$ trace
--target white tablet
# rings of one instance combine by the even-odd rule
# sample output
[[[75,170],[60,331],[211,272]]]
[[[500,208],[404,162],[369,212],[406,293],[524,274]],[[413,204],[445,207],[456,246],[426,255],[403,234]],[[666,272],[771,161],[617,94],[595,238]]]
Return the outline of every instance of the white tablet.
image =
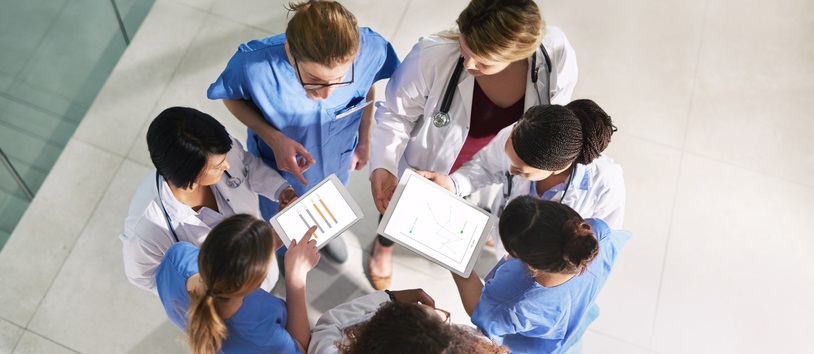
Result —
[[[378,233],[463,277],[469,276],[491,229],[497,219],[494,215],[459,197],[408,169],[402,174],[397,188],[378,228]]]
[[[284,244],[288,246],[292,240],[300,240],[311,226],[317,225],[317,229],[311,239],[317,240],[317,248],[321,248],[329,242],[363,218],[363,213],[336,175],[332,174],[274,216],[270,221],[271,226],[276,230]]]

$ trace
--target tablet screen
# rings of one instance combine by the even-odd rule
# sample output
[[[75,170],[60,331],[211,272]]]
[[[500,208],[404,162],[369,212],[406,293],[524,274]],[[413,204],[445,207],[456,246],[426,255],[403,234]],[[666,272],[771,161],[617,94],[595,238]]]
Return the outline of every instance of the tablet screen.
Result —
[[[335,175],[332,175],[310,190],[274,217],[271,222],[287,246],[292,239],[299,241],[308,229],[314,225],[318,226],[312,238],[316,240],[318,249],[361,219],[363,215],[358,206],[350,197],[348,192]]]
[[[469,273],[491,227],[494,222],[493,216],[409,170],[407,170],[399,182],[399,187],[391,200],[390,205],[380,228],[382,234],[441,265],[461,275]]]

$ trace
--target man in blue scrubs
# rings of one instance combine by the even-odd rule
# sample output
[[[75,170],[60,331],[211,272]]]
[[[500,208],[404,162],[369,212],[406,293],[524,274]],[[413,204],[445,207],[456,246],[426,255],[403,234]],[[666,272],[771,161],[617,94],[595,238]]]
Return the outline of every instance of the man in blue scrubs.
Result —
[[[355,16],[336,1],[294,3],[289,10],[296,12],[288,24],[285,33],[241,44],[221,75],[209,88],[207,94],[210,99],[222,99],[229,110],[250,129],[246,148],[281,173],[299,195],[334,172],[345,185],[349,182],[350,170],[362,168],[368,162],[372,115],[373,83],[390,77],[400,62],[389,42],[371,29],[358,27]],[[340,263],[347,259],[347,251],[340,237],[323,248],[326,256]],[[263,218],[267,220],[277,213],[278,204],[261,197],[260,207]]]

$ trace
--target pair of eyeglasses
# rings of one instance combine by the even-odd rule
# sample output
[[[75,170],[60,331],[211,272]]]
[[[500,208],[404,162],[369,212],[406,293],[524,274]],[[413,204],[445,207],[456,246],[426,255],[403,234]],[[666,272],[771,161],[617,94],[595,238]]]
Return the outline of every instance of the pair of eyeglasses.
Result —
[[[305,90],[316,90],[321,89],[327,87],[344,87],[350,85],[354,82],[355,74],[355,63],[352,63],[351,70],[351,81],[332,83],[305,83],[302,78],[299,68],[298,62],[296,58],[294,58],[295,67],[297,72],[298,78],[300,80],[301,84]]]
[[[443,319],[443,321],[449,324],[451,323],[451,316],[450,312],[447,311],[439,308],[434,308],[435,313],[438,317]]]

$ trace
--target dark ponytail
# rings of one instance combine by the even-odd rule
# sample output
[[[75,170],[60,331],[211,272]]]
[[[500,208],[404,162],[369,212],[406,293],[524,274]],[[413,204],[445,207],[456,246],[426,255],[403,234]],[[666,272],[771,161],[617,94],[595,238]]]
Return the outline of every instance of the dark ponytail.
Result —
[[[613,124],[610,116],[600,107],[594,101],[587,99],[581,99],[570,102],[565,107],[572,111],[580,121],[581,125],[583,140],[582,147],[576,162],[585,165],[590,163],[599,156],[607,147],[611,139],[612,134],[617,130]]]
[[[526,111],[512,130],[512,145],[518,157],[525,163],[534,168],[547,171],[556,171],[565,169],[575,162],[581,164],[589,164],[600,155],[609,144],[611,136],[616,130],[610,118],[593,100],[581,99],[572,102],[565,106],[555,105],[545,105],[533,106]]]
[[[524,262],[533,268],[543,272],[569,274],[582,273],[599,252],[599,244],[590,226],[580,217],[578,213],[566,205],[529,196],[521,196],[510,202],[506,207],[499,221],[499,231],[503,244],[510,255]]]

